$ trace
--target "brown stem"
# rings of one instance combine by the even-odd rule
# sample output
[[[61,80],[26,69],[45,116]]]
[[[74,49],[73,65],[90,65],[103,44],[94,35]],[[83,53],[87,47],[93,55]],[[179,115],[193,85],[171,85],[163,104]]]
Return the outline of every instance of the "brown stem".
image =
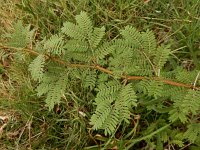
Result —
[[[37,52],[32,50],[33,49],[23,48],[19,48],[13,47],[2,45],[0,43],[0,48],[4,49],[5,50],[12,49],[16,51],[18,51],[22,50],[31,54],[35,56],[39,55],[40,53]]]
[[[159,81],[170,85],[175,86],[189,88],[197,90],[200,90],[200,87],[195,87],[189,84],[185,84],[183,83],[177,82],[167,79],[163,79],[158,77],[150,78],[142,76],[126,76],[124,75],[120,77],[127,80],[136,80],[151,79]],[[78,64],[68,63],[63,60],[60,59],[55,57],[51,57],[47,55],[44,55],[48,58],[60,64],[64,65],[68,67],[73,67],[88,68],[92,68],[108,74],[111,75],[113,75],[113,73],[112,71],[102,67],[99,65],[94,65]],[[41,54],[31,49],[25,48],[23,48],[23,52],[24,51],[36,56]],[[0,45],[0,48],[2,48],[6,50],[10,49],[17,50],[22,50],[22,48],[8,47],[9,46]]]
[[[165,79],[161,80],[161,81],[167,84],[176,86],[189,88],[198,89],[198,87],[193,87],[192,85],[188,84],[181,83],[169,80]]]

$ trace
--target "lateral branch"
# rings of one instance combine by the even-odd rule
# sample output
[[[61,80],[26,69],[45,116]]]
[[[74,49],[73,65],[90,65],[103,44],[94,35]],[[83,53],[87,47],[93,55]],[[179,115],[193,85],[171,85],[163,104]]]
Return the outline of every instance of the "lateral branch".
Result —
[[[200,87],[197,87],[190,84],[187,84],[173,81],[169,79],[163,79],[159,77],[155,77],[151,78],[142,76],[124,76],[124,75],[120,77],[128,81],[135,80],[151,79],[159,81],[170,85],[175,86],[189,88],[196,90],[200,90]],[[108,74],[111,75],[113,75],[113,73],[112,71],[105,68],[99,65],[93,65],[79,64],[67,63],[67,62],[56,57],[53,57],[46,54],[44,54],[47,59],[51,59],[53,61],[66,66],[69,67],[89,68],[92,68]],[[32,49],[26,48],[21,48],[11,47],[3,45],[0,44],[0,48],[4,49],[5,50],[9,50],[11,49],[17,51],[22,50],[29,53],[30,54],[36,56],[41,54],[37,52]]]

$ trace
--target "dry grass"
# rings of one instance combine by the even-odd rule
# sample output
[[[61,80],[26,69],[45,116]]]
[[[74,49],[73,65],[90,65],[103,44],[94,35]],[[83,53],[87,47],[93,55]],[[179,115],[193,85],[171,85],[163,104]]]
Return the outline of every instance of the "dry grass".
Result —
[[[22,12],[16,8],[16,4],[20,2],[20,0],[0,0],[0,27],[1,25],[0,30],[0,41],[1,43],[3,39],[2,37],[3,35],[9,32],[13,29],[12,26],[15,21],[21,16]]]

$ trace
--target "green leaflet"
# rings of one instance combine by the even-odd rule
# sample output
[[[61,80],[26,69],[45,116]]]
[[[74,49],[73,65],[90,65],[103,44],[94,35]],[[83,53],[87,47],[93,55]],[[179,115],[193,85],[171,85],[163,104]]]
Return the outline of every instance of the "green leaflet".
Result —
[[[182,68],[177,68],[176,73],[176,79],[181,82],[186,83],[193,83],[198,73],[198,70],[196,70],[190,71],[190,72]]]
[[[33,37],[34,31],[35,30],[30,30],[30,25],[29,25],[25,27],[23,26],[22,21],[18,21],[14,26],[15,30],[12,34],[8,35],[10,36],[9,44],[8,42],[9,46],[20,48],[23,48],[27,46],[27,45],[31,43]]]
[[[41,96],[49,92],[50,89],[54,84],[57,80],[57,78],[53,75],[49,73],[44,73],[43,75],[42,82],[40,82],[40,83],[37,87],[36,89],[38,97],[39,96]]]
[[[69,40],[65,45],[66,50],[73,52],[84,52],[88,51],[89,47],[90,46],[86,43],[88,42],[83,41],[79,40],[81,41],[77,40]]]
[[[80,14],[75,17],[77,23],[80,30],[81,28],[82,32],[85,36],[86,38],[90,33],[91,35],[91,33],[93,29],[93,27],[92,22],[87,14],[87,13],[82,11]]]
[[[45,101],[47,105],[49,108],[49,110],[52,110],[53,109],[55,104],[59,104],[61,99],[61,98],[65,92],[66,86],[68,82],[68,78],[67,76],[63,74],[64,75],[61,75],[57,81],[50,85],[49,90],[47,94],[47,97]]]
[[[161,97],[162,96],[163,88],[163,83],[156,81],[155,81],[144,80],[140,82],[136,85],[135,90],[136,88],[138,92],[142,92],[148,96],[153,96],[155,98]]]
[[[175,108],[169,112],[170,117],[169,118],[170,121],[174,122],[178,120],[179,119],[182,123],[186,123],[188,120],[188,118],[185,113],[181,112],[183,111],[178,108]]]
[[[142,43],[144,51],[149,55],[147,56],[151,56],[150,57],[155,55],[155,52],[159,50],[155,49],[157,48],[157,45],[154,33],[151,31],[147,30],[146,32],[142,32],[141,34],[142,38]]]
[[[63,48],[64,44],[63,37],[61,36],[56,35],[52,35],[44,44],[44,49],[51,54],[57,55],[61,55],[63,52]]]
[[[129,123],[130,116],[131,114],[130,110],[133,106],[137,106],[136,101],[136,96],[131,84],[129,84],[125,86],[123,86],[116,82],[110,82],[106,83],[101,85],[100,84],[99,91],[95,100],[95,105],[97,105],[96,111],[95,112],[91,118],[90,123],[93,127],[95,129],[104,129],[105,131],[105,135],[110,134],[108,135],[113,134],[118,124],[120,124],[123,120],[127,123]]]
[[[200,109],[200,91],[189,90],[185,97],[184,98],[182,102],[179,106],[180,109],[182,109],[182,112],[187,114],[191,112],[194,115],[196,115]]]
[[[124,30],[120,30],[122,31],[120,32],[123,37],[123,38],[127,40],[129,44],[137,48],[143,48],[143,41],[141,33],[138,31],[137,30],[137,29],[131,26],[126,26]]]
[[[154,60],[153,61],[157,69],[162,69],[164,65],[167,61],[169,57],[170,51],[171,50],[167,48],[169,47],[165,47],[164,45],[162,45],[158,47],[156,52],[155,55]]]
[[[89,34],[89,43],[90,43],[92,48],[95,49],[100,43],[102,39],[105,34],[105,27],[97,28],[95,27],[92,33]]]
[[[194,115],[196,115],[200,109],[200,93],[199,91],[189,90],[183,95],[182,93],[182,97],[178,98],[180,99],[175,100],[174,107],[174,109],[169,112],[170,116],[169,119],[172,121],[176,121],[174,120],[180,119],[180,121],[184,123],[188,121],[188,114],[191,113]]]
[[[97,48],[94,53],[94,54],[97,58],[97,59],[101,60],[105,58],[105,57],[111,53],[112,53],[113,50],[114,52],[114,46],[108,42],[106,42],[104,43]]]
[[[65,22],[67,23],[64,23],[62,30],[61,28],[62,33],[63,33],[72,38],[75,39],[79,40],[80,39],[84,39],[85,37],[83,31],[76,25],[70,22]]]
[[[45,56],[41,54],[42,55],[38,55],[32,62],[29,66],[29,69],[28,69],[31,73],[32,78],[35,80],[40,82],[42,80],[44,71],[45,57]]]
[[[188,129],[187,130],[184,134],[184,137],[188,139],[189,141],[194,142],[195,142],[195,139],[196,141],[200,133],[200,124],[198,123],[193,123],[189,125],[188,124]]]
[[[92,70],[92,71],[89,70],[85,75],[85,76],[83,80],[83,84],[85,88],[89,88],[90,90],[94,89],[94,88],[96,84],[97,75],[96,70]]]

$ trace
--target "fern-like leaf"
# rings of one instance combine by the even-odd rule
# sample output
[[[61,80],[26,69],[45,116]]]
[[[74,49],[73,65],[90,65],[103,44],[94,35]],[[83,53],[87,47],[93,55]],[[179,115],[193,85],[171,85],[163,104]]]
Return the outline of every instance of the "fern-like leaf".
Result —
[[[198,73],[199,72],[195,70],[193,71],[188,71],[182,68],[178,68],[174,71],[176,72],[176,76],[175,74],[177,80],[180,82],[187,83],[188,84],[192,84],[194,81]]]
[[[142,35],[143,47],[144,50],[148,55],[150,57],[155,55],[156,47],[156,41],[154,33],[151,31],[147,30],[146,32],[142,32],[141,37]]]
[[[100,60],[104,58],[113,51],[114,51],[114,46],[107,42],[104,43],[96,49],[94,56],[98,59],[100,59]]]
[[[140,92],[144,92],[143,93],[149,96],[152,96],[156,98],[161,97],[162,92],[163,88],[163,84],[161,82],[155,81],[151,80],[153,81],[144,80],[140,82],[136,85],[136,89]]]
[[[101,27],[103,28],[94,28],[94,29],[90,36],[89,35],[89,40],[92,47],[94,49],[97,47],[105,34],[105,27]]]
[[[106,136],[108,135],[112,135],[116,129],[117,125],[121,122],[120,114],[118,113],[120,113],[118,109],[116,109],[117,106],[115,105],[113,109],[112,107],[114,106],[111,106],[112,110],[111,109],[110,113],[106,119],[105,123],[103,124],[102,129],[104,129],[104,132]]]
[[[115,104],[115,108],[113,109],[118,110],[120,118],[126,122],[129,123],[130,115],[130,110],[133,106],[137,106],[136,94],[135,93],[131,84],[129,84],[127,85],[121,89],[120,95],[118,100],[117,100]]]
[[[97,107],[95,112],[92,116],[90,120],[90,124],[93,125],[93,129],[98,130],[96,129],[101,129],[104,124],[106,121],[106,120],[109,116],[112,110],[111,108],[111,104],[114,100],[113,97],[109,96],[107,97],[97,97],[95,100],[97,104]]]
[[[176,107],[168,113],[170,114],[169,120],[173,122],[174,122],[179,119],[180,119],[180,120],[182,123],[186,123],[188,120],[188,118],[186,114],[182,112],[183,111],[178,108]]]
[[[61,97],[62,97],[65,92],[66,86],[68,81],[68,77],[67,76],[63,74],[63,75],[59,77],[59,78],[54,84],[54,85],[52,84],[50,88],[48,93],[47,94],[46,103],[49,108],[49,110],[52,110],[53,109],[55,104],[59,104],[60,102]]]
[[[118,82],[114,81],[109,81],[111,82],[104,83],[99,85],[97,89],[98,92],[97,97],[106,96],[107,96],[111,95],[117,91],[121,88],[121,86]]]
[[[58,77],[53,74],[49,72],[45,72],[43,75],[42,81],[40,83],[37,87],[36,89],[37,93],[37,94],[39,97],[43,95],[48,93],[51,87],[54,86],[55,82],[57,82],[58,79],[56,78]]]
[[[197,113],[200,109],[200,91],[189,90],[185,97],[182,101],[180,105],[179,106],[181,110],[182,108],[182,112],[187,114],[191,112],[194,115],[198,114]]]
[[[139,48],[143,48],[143,39],[140,32],[137,31],[137,29],[131,26],[126,26],[124,30],[120,30],[122,31],[120,32],[124,39],[128,41],[130,44],[131,45],[138,48],[139,46]]]
[[[133,87],[132,88],[132,84],[127,84],[126,86],[122,88],[121,93],[121,98],[125,100],[122,101],[126,101],[128,103],[127,107],[132,108],[130,107],[135,106],[136,108],[137,105],[136,94]]]
[[[83,12],[83,10],[80,14],[75,17],[76,20],[78,24],[79,29],[81,29],[83,34],[86,36],[89,36],[87,35],[91,34],[92,30],[93,30],[93,26],[91,21],[89,17],[86,12]]]
[[[114,81],[110,82],[106,84],[99,85],[99,91],[95,100],[95,103],[97,106],[95,113],[91,118],[91,125],[92,123],[94,129],[104,129],[106,136],[107,134],[112,135],[115,130],[118,124],[119,124],[123,121],[127,122],[128,124],[130,117],[131,113],[130,110],[132,107],[137,105],[136,102],[136,96],[131,84],[129,84],[125,86],[120,85],[118,82]]]
[[[63,38],[62,36],[54,35],[52,36],[51,37],[51,38],[47,40],[44,44],[44,49],[45,49],[50,53],[56,55],[61,55],[63,52],[64,43]]]
[[[65,47],[66,49],[72,52],[84,52],[88,51],[89,47],[88,49],[88,45],[87,42],[78,40],[70,40],[66,43]]]
[[[132,84],[129,84],[121,88],[121,90],[118,94],[120,95],[117,95],[115,102],[112,106],[112,110],[109,115],[104,124],[102,127],[105,131],[105,135],[109,134],[109,135],[113,134],[116,129],[117,125],[123,121],[124,121],[127,123],[129,123],[130,116],[131,114],[130,110],[133,106],[137,106],[136,101],[136,96],[134,91],[131,85]]]
[[[194,143],[196,139],[197,139],[200,134],[200,124],[198,123],[193,123],[189,125],[188,124],[188,129],[187,130],[184,134],[184,137],[193,143]]]
[[[21,48],[23,48],[27,46],[32,40],[33,34],[34,34],[34,30],[31,30],[30,32],[30,25],[29,25],[25,27],[23,26],[22,21],[18,21],[14,26],[15,31],[10,35],[9,34],[10,38],[9,43],[8,42],[9,46]]]
[[[95,105],[97,105],[97,107],[95,112],[96,113],[92,115],[90,124],[93,125],[93,129],[101,129],[101,128],[105,129],[106,127],[103,128],[103,127],[112,113],[112,107],[111,103],[113,103],[114,102],[116,97],[116,93],[120,90],[121,86],[118,82],[114,81],[111,81],[111,82],[100,84],[97,90],[99,91],[95,99]]]
[[[81,28],[79,28],[79,26],[74,24],[70,22],[65,22],[62,28],[61,29],[62,33],[63,33],[70,37],[74,39],[80,40],[84,40],[86,38]]]
[[[161,45],[161,46],[157,48],[157,50],[155,54],[154,60],[153,61],[157,69],[162,69],[162,68],[167,61],[169,57],[170,52],[169,48],[164,46],[165,45]]]
[[[97,75],[95,70],[93,71],[88,71],[88,73],[87,73],[85,78],[83,79],[83,83],[85,88],[90,88],[91,90],[95,87],[96,83],[96,81]]]
[[[44,71],[45,57],[45,56],[41,54],[42,55],[38,55],[32,62],[29,66],[29,69],[28,69],[31,73],[32,78],[36,81],[40,81],[39,82],[42,80]]]

